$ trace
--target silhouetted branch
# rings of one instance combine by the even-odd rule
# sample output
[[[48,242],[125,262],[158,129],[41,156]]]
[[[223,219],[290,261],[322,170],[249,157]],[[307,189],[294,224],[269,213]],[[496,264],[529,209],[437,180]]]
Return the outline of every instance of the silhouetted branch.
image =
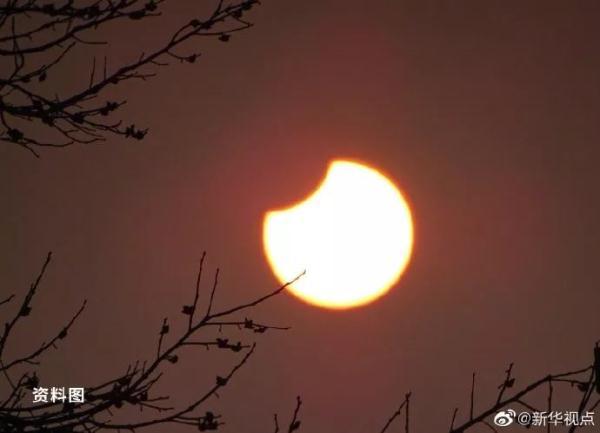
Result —
[[[579,414],[583,413],[589,400],[586,396],[590,394],[589,391],[593,382],[593,372],[592,367],[588,367],[574,371],[552,375],[548,375],[534,382],[507,398],[502,397],[506,390],[514,386],[514,378],[511,376],[513,364],[507,369],[505,383],[501,387],[501,398],[498,399],[495,404],[475,416],[471,416],[469,420],[457,427],[453,427],[457,411],[454,412],[450,433],[456,433],[463,432],[479,424],[484,424],[493,429],[495,428],[486,420],[490,417],[494,415],[504,408],[511,404],[515,403],[523,405],[531,410],[538,411],[531,405],[524,403],[523,399],[533,391],[544,385],[550,385],[554,382],[568,383],[572,385],[583,383],[579,380],[579,376],[587,372],[592,372],[592,376],[585,383],[585,393],[579,408]],[[549,409],[551,406],[553,388],[549,386],[549,393],[547,398]],[[580,391],[584,387],[579,387]]]
[[[302,403],[300,396],[296,397],[296,404],[292,418],[287,429],[287,433],[292,433],[300,428],[301,422],[299,419],[299,414]],[[279,424],[278,415],[274,413],[274,424],[275,428],[274,433],[279,433],[280,429]]]
[[[548,414],[553,411],[553,400],[556,384],[567,384],[581,392],[582,396],[576,412],[578,419],[583,419],[583,413],[591,414],[600,404],[600,398],[590,405],[591,398],[595,388],[594,384],[598,381],[595,364],[587,367],[572,371],[546,376],[526,386],[509,397],[504,396],[508,390],[514,387],[515,379],[512,375],[513,367],[512,362],[505,372],[504,382],[499,386],[499,395],[495,403],[479,413],[475,413],[475,372],[472,376],[468,420],[456,427],[458,408],[453,409],[450,425],[449,433],[462,433],[479,425],[483,425],[494,432],[498,431],[492,419],[513,404],[517,404],[527,409],[531,413]],[[405,433],[409,432],[409,413],[410,393],[408,393],[399,407],[387,421],[380,433],[385,433],[397,418],[404,412],[405,416]],[[542,412],[532,404],[526,402],[525,398],[546,384],[547,387],[546,403],[548,407]],[[574,423],[569,425],[569,433],[575,432],[582,424]],[[595,361],[597,361],[600,351],[594,350]],[[549,425],[554,426],[548,422],[543,424],[550,431]],[[522,423],[514,418],[508,425],[513,422]],[[526,426],[530,426],[533,419],[529,418],[529,422]],[[589,372],[588,378],[582,377]]]
[[[590,375],[589,379],[584,386],[580,386],[578,387],[583,393],[578,409],[578,416],[581,416],[589,402],[591,398],[593,391],[593,385],[595,378],[595,372],[592,366],[589,370],[590,370]],[[569,433],[573,433],[578,426],[573,426],[569,429]]]
[[[2,68],[0,75],[0,140],[21,146],[37,156],[42,147],[64,147],[76,143],[92,143],[104,141],[108,133],[139,140],[144,138],[148,130],[132,124],[124,125],[122,121],[107,120],[127,101],[123,100],[96,101],[109,88],[129,80],[146,80],[155,76],[159,67],[169,65],[169,60],[192,65],[200,56],[199,52],[177,53],[199,37],[211,37],[227,43],[234,33],[250,28],[252,24],[243,18],[253,6],[259,4],[259,0],[239,0],[226,5],[223,0],[215,1],[214,11],[204,18],[192,17],[171,34],[162,44],[147,53],[142,53],[135,59],[110,70],[106,56],[100,72],[92,50],[90,74],[77,90],[59,96],[51,79],[57,65],[66,61],[71,53],[84,46],[89,52],[96,45],[106,45],[106,41],[94,40],[87,38],[112,22],[130,26],[135,22],[160,17],[160,6],[167,0],[98,0],[90,2],[66,0],[60,4],[50,2],[42,5],[33,0],[5,0],[5,4],[0,6],[0,60],[13,66]],[[34,137],[34,130],[40,130],[40,135],[51,138],[41,139]]]
[[[288,429],[288,433],[291,433],[296,430],[299,429],[301,422],[299,419],[299,413],[302,402],[301,398],[298,396],[296,400],[296,406],[293,415],[292,419],[290,422]]]
[[[458,408],[455,408],[453,412],[453,413],[450,426],[449,432],[451,432],[453,431],[456,418],[458,412]],[[471,418],[472,420],[472,417]]]
[[[511,363],[507,369],[506,372],[506,376],[504,381],[499,387],[500,390],[495,404],[499,404],[502,399],[503,395],[507,388],[511,388],[514,384],[515,380],[511,377],[513,365],[513,363]]]
[[[37,378],[36,374],[30,375],[26,373],[21,375],[20,379],[16,383],[11,377],[9,370],[23,364],[36,364],[35,360],[52,347],[56,347],[57,341],[66,337],[68,331],[85,307],[85,302],[80,309],[54,338],[51,339],[49,343],[42,343],[38,349],[33,351],[28,355],[9,361],[6,360],[3,356],[9,337],[18,323],[24,318],[29,316],[32,310],[31,304],[52,257],[52,253],[49,252],[36,279],[31,285],[22,302],[12,318],[4,323],[4,330],[0,338],[0,370],[8,383],[12,389],[11,393],[3,403],[0,409],[4,408],[12,403],[13,407],[19,403],[23,395],[23,388],[31,388],[37,385]],[[14,295],[11,295],[6,302],[10,301]]]
[[[189,315],[188,325],[188,329],[191,329],[193,323],[195,311],[196,311],[199,297],[199,291],[202,273],[204,261],[206,256],[206,252],[203,252],[200,262],[199,269],[197,276],[195,289],[195,293],[194,300],[192,305],[187,305],[183,306],[182,313]]]
[[[406,394],[404,399],[396,411],[392,415],[381,430],[380,433],[385,433],[392,424],[396,418],[398,418],[404,411],[405,415],[405,433],[408,433],[409,429],[409,405],[411,394],[410,392]]]
[[[4,304],[6,304],[10,302],[14,297],[15,295],[13,294],[11,295],[7,298],[1,301],[0,302],[0,306]]]
[[[187,316],[188,327],[183,333],[169,340],[170,330],[167,317],[163,320],[159,334],[158,348],[153,361],[131,363],[124,374],[98,385],[86,387],[86,402],[77,405],[58,402],[49,402],[30,405],[23,403],[24,397],[41,385],[36,371],[22,374],[18,381],[11,380],[8,374],[14,368],[21,365],[37,365],[36,360],[52,347],[56,346],[57,340],[66,338],[69,330],[83,310],[85,303],[54,338],[29,354],[10,361],[4,360],[0,350],[0,369],[11,384],[11,392],[0,404],[0,425],[3,433],[55,431],[86,432],[101,430],[132,430],[162,424],[180,424],[194,426],[202,431],[218,429],[223,423],[221,416],[209,410],[202,410],[209,400],[227,385],[234,376],[249,360],[256,348],[256,343],[248,344],[221,336],[205,340],[198,340],[194,338],[200,330],[221,330],[228,328],[246,329],[258,333],[263,333],[267,330],[288,328],[262,325],[247,317],[242,320],[220,320],[264,302],[282,291],[287,285],[257,299],[235,307],[212,313],[217,285],[217,278],[212,285],[207,312],[200,320],[194,320],[198,304],[201,276],[205,254],[203,254],[195,288],[194,303],[189,306],[184,306],[182,314]],[[160,380],[166,366],[178,363],[183,348],[196,346],[226,350],[232,353],[244,352],[241,356],[225,374],[215,375],[214,383],[193,401],[179,409],[165,404],[171,399],[163,395],[154,395],[154,387]],[[31,303],[51,259],[49,253],[41,271],[29,290],[15,317],[6,323],[0,346],[3,350],[16,323],[31,312]],[[124,422],[115,418],[115,413],[125,405],[148,409],[156,413],[156,417]],[[301,402],[299,397],[289,431],[291,432],[299,427],[298,415]]]
[[[213,314],[209,317],[216,318],[232,314],[246,309],[251,308],[279,294],[306,274],[306,271],[304,271],[296,277],[290,281],[281,286],[274,291],[258,299],[239,306],[228,309],[219,313]]]
[[[34,364],[38,364],[34,360],[44,353],[44,352],[52,347],[56,348],[56,343],[60,340],[66,338],[69,330],[85,308],[88,300],[84,300],[83,304],[69,321],[56,336],[55,336],[48,342],[41,343],[41,346],[30,354],[20,358],[18,358],[0,367],[0,370],[7,370],[19,364],[25,363]]]
[[[269,330],[284,330],[289,328],[262,324],[247,317],[237,319],[236,314],[247,311],[277,295],[303,275],[254,300],[220,310],[215,305],[218,271],[210,287],[205,314],[198,315],[201,279],[205,257],[203,253],[196,279],[193,302],[181,309],[187,324],[181,334],[172,336],[168,318],[164,318],[160,327],[156,355],[149,361],[135,361],[121,374],[100,384],[86,388],[86,401],[80,404],[53,402],[30,404],[24,402],[41,383],[37,371],[26,371],[17,376],[16,368],[30,368],[37,365],[44,354],[67,336],[69,331],[84,310],[85,302],[55,336],[27,354],[11,360],[4,359],[4,350],[15,327],[32,312],[32,303],[53,256],[49,252],[38,274],[15,313],[5,324],[0,340],[0,371],[10,385],[8,395],[0,399],[0,433],[43,432],[95,432],[101,430],[134,430],[155,425],[174,424],[193,426],[201,431],[216,430],[224,423],[223,417],[207,408],[211,398],[219,394],[250,359],[256,349],[256,342],[233,341],[222,334],[222,330],[235,329],[263,333]],[[582,394],[576,412],[580,419],[584,413],[593,412],[600,404],[600,399],[591,397],[599,393],[600,348],[596,344],[592,363],[587,367],[563,373],[547,375],[510,394],[515,385],[512,362],[507,368],[495,402],[480,411],[475,410],[475,372],[472,376],[467,420],[457,425],[458,408],[454,409],[449,433],[461,433],[481,425],[497,433],[495,418],[502,411],[511,412],[510,405],[518,405],[537,413],[536,404],[545,405],[546,412],[552,412],[556,393],[566,385]],[[228,351],[235,359],[229,368],[214,377],[214,382],[189,403],[180,407],[169,405],[170,396],[155,393],[156,387],[169,365],[177,364],[184,349],[196,347]],[[386,433],[397,419],[404,413],[404,433],[410,433],[410,391],[379,432]],[[126,421],[118,419],[119,410],[127,405],[147,410],[154,415]],[[299,396],[286,433],[292,433],[300,428],[301,422],[299,417],[302,401]],[[546,399],[535,404],[528,402],[534,391],[547,389]],[[200,330],[220,332],[214,337],[197,338]],[[275,433],[281,432],[278,416],[273,415]],[[571,424],[568,431],[573,433],[582,425]],[[15,297],[11,295],[1,303],[7,304]]]

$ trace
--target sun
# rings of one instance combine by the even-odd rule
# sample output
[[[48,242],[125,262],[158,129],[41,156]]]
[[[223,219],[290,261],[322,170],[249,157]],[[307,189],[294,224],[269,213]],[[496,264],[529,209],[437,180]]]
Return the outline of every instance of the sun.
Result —
[[[265,214],[263,224],[263,246],[268,261],[276,277],[282,284],[292,280],[305,270],[305,275],[289,286],[291,293],[308,303],[323,307],[339,309],[355,307],[367,304],[385,294],[400,278],[409,263],[413,245],[413,221],[408,203],[394,183],[379,171],[361,163],[345,160],[334,160],[329,166],[324,180],[307,198],[288,208],[270,211]]]

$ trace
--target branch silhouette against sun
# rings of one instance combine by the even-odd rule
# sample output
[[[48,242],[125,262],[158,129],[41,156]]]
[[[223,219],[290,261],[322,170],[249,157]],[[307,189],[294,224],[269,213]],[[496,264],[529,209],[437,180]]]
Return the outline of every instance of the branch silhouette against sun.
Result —
[[[0,433],[43,432],[89,432],[119,430],[133,431],[156,425],[181,424],[205,431],[218,430],[225,422],[222,415],[210,410],[210,403],[250,359],[256,349],[256,343],[233,341],[223,335],[224,331],[236,329],[262,334],[269,330],[282,331],[290,328],[264,324],[248,317],[248,310],[280,294],[303,275],[254,300],[221,310],[215,310],[214,302],[218,284],[219,270],[216,270],[205,308],[200,303],[200,290],[206,254],[201,257],[192,303],[183,305],[180,312],[185,318],[185,327],[180,335],[172,336],[168,319],[164,318],[159,329],[156,351],[150,360],[131,363],[123,374],[102,383],[85,388],[86,398],[84,403],[76,404],[64,402],[29,404],[26,400],[42,382],[38,373],[43,356],[49,350],[58,348],[85,309],[86,300],[64,325],[47,341],[34,346],[29,352],[8,360],[4,354],[14,329],[32,313],[32,304],[52,257],[49,252],[39,273],[10,319],[6,321],[0,339],[0,371],[8,385],[8,395],[0,397]],[[496,418],[508,409],[520,407],[527,411],[538,413],[552,413],[556,392],[561,388],[570,389],[580,395],[575,413],[579,419],[586,413],[594,412],[600,405],[600,347],[597,343],[589,366],[558,374],[549,374],[511,393],[516,384],[512,363],[507,369],[494,401],[480,411],[476,411],[476,376],[473,372],[470,390],[468,416],[460,423],[457,408],[453,411],[448,433],[462,433],[483,426],[494,432],[498,432]],[[169,406],[170,396],[157,394],[155,387],[169,365],[177,364],[184,348],[197,346],[209,350],[213,348],[231,353],[235,358],[223,373],[215,374],[213,383],[192,401],[181,407]],[[412,392],[408,392],[397,409],[382,427],[379,433],[390,433],[402,419],[404,433],[410,433],[410,409]],[[275,433],[292,433],[300,429],[301,398],[297,396],[295,408],[289,422],[282,429],[277,413],[273,418]],[[14,293],[0,301],[1,309],[9,308],[15,298]],[[583,425],[571,424],[567,431],[573,433]],[[127,412],[127,407],[140,409],[140,415]],[[215,335],[200,339],[201,334]],[[144,416],[143,409],[153,414]],[[553,427],[547,423],[547,432]]]
[[[41,380],[37,370],[43,355],[67,337],[69,331],[85,309],[86,301],[62,328],[49,341],[39,344],[38,348],[14,359],[6,359],[4,353],[10,337],[16,326],[30,315],[34,298],[52,257],[49,252],[40,272],[13,316],[5,324],[0,340],[0,370],[9,385],[9,394],[5,396],[0,395],[0,433],[32,432],[90,432],[106,430],[134,430],[155,425],[178,424],[193,426],[201,431],[216,430],[224,423],[222,416],[208,409],[212,397],[217,397],[235,375],[250,359],[256,348],[256,343],[233,341],[222,334],[228,330],[236,329],[261,334],[271,330],[280,331],[290,329],[286,327],[268,325],[254,320],[248,316],[248,311],[284,291],[292,281],[252,301],[221,310],[215,309],[214,300],[218,283],[218,268],[212,283],[209,300],[205,309],[200,306],[200,286],[205,256],[203,253],[198,271],[193,302],[182,307],[181,313],[186,319],[185,330],[179,335],[171,336],[170,325],[166,317],[162,322],[159,332],[156,352],[152,359],[131,363],[124,373],[103,383],[85,388],[85,402],[78,404],[62,402],[31,404],[30,398],[34,389],[40,386]],[[229,351],[235,359],[225,371],[215,375],[213,385],[204,391],[193,401],[182,407],[169,406],[170,396],[155,393],[155,386],[163,375],[167,366],[177,363],[184,349],[194,347]],[[119,410],[127,405],[149,411],[155,415],[138,418],[127,412],[126,416],[119,417]],[[298,429],[300,424],[298,417],[301,402],[299,398],[288,432]],[[3,308],[13,300],[12,296],[2,302]]]
[[[126,99],[107,99],[105,95],[111,86],[119,86],[130,80],[146,80],[154,77],[159,69],[173,63],[195,63],[201,54],[190,47],[200,36],[214,38],[227,43],[234,33],[249,29],[253,24],[245,19],[245,13],[260,2],[256,0],[245,0],[228,3],[223,0],[215,1],[215,8],[205,17],[192,17],[178,28],[160,45],[120,65],[109,67],[109,57],[96,58],[93,54],[98,45],[107,45],[106,41],[96,39],[96,33],[112,24],[135,27],[140,21],[156,24],[161,15],[161,7],[166,0],[115,0],[43,2],[35,0],[0,0],[0,110],[0,140],[20,146],[38,157],[42,147],[60,148],[76,143],[92,143],[104,141],[109,134],[139,140],[143,139],[149,130],[114,118],[115,112],[126,103]],[[89,71],[83,75],[77,90],[64,94],[56,94],[57,66],[67,61],[71,54],[82,51],[91,52]]]

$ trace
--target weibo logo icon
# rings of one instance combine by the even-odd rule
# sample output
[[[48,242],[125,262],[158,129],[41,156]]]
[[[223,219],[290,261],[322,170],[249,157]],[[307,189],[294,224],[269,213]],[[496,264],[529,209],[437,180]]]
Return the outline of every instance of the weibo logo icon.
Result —
[[[505,411],[501,411],[496,414],[494,418],[494,424],[498,426],[503,427],[511,425],[514,421],[516,417],[516,413],[513,409],[509,409]]]

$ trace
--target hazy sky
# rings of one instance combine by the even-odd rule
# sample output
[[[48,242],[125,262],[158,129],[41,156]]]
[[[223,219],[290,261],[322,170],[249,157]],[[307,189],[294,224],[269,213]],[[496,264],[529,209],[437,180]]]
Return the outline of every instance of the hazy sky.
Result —
[[[317,309],[284,294],[256,311],[255,317],[294,328],[286,333],[261,335],[257,353],[213,407],[226,415],[225,431],[256,433],[272,429],[272,413],[291,414],[296,394],[303,395],[303,431],[325,433],[378,431],[409,389],[413,391],[412,416],[417,432],[446,431],[455,405],[466,409],[472,370],[478,371],[482,407],[500,382],[507,363],[514,361],[519,382],[586,364],[599,334],[600,222],[600,55],[600,6],[597,2],[471,1],[284,1],[267,1],[250,15],[256,27],[234,36],[228,44],[208,43],[198,64],[170,67],[149,83],[132,83],[122,94],[130,99],[123,116],[151,129],[143,143],[111,138],[104,144],[44,152],[39,161],[17,146],[0,145],[0,294],[25,291],[50,249],[55,257],[15,351],[30,337],[45,339],[87,297],[90,308],[60,350],[47,357],[41,376],[48,384],[91,385],[122,372],[129,361],[153,356],[161,318],[184,321],[179,308],[191,299],[197,265],[203,249],[208,252],[208,269],[222,268],[217,304],[225,306],[255,297],[277,286],[261,252],[262,213],[302,198],[321,179],[331,157],[359,158],[390,173],[411,201],[416,225],[414,256],[405,276],[389,294],[367,307],[339,312]],[[210,383],[235,360],[192,351],[169,375],[164,388],[182,402],[199,394],[203,383]],[[192,0],[170,6],[164,20],[113,33],[114,64],[166,37],[167,31],[190,19]],[[76,70],[64,70],[64,85],[87,78]],[[83,49],[74,58],[75,65],[89,65],[91,58]]]

